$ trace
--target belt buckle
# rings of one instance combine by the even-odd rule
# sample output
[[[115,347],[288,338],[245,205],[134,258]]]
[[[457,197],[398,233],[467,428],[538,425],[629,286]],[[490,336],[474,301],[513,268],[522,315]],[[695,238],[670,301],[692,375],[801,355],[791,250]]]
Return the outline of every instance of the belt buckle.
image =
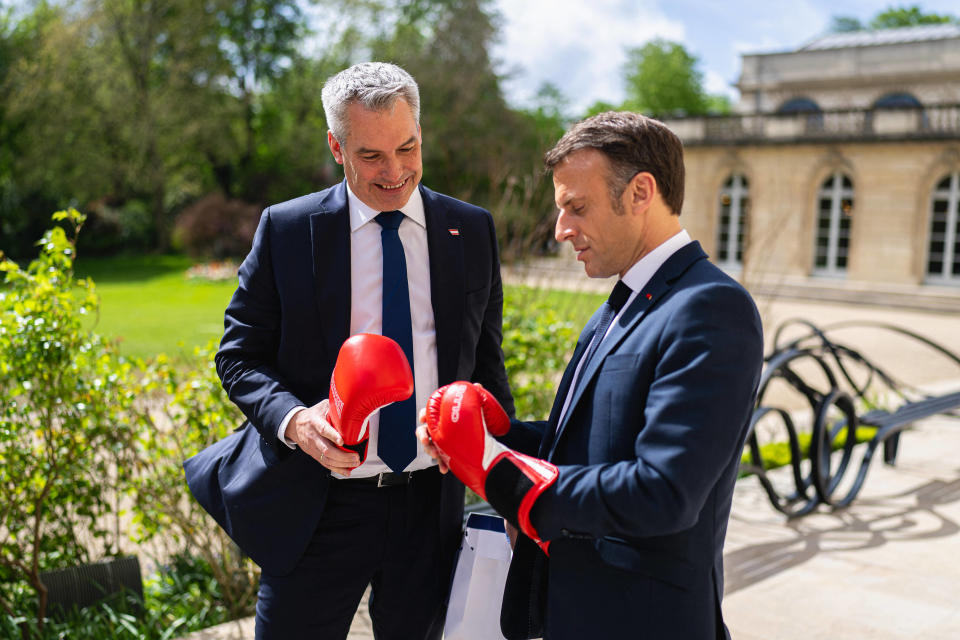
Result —
[[[377,488],[405,485],[410,483],[413,472],[382,472],[376,476],[377,478]]]

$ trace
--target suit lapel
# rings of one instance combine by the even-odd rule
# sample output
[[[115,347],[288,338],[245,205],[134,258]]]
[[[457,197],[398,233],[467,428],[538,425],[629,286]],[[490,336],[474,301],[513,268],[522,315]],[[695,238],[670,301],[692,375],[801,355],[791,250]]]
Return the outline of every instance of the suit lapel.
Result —
[[[314,283],[323,339],[332,366],[343,342],[349,337],[351,306],[350,224],[345,181],[331,189],[321,202],[319,210],[310,215],[310,229],[313,254]]]
[[[460,217],[458,213],[443,204],[432,191],[421,185],[420,189],[424,205],[428,245],[430,270],[431,298],[434,315],[437,350],[438,381],[441,386],[456,379],[463,311],[465,306],[463,238],[462,234],[453,235],[450,229],[460,230]]]
[[[598,373],[605,358],[618,347],[623,340],[637,327],[650,309],[670,291],[675,280],[695,262],[706,257],[698,242],[691,242],[672,255],[661,267],[611,326],[607,335],[594,354],[591,360],[580,373],[574,389],[570,404],[562,422],[558,427],[550,449],[550,457],[555,451],[556,445],[562,436],[570,419],[587,388]],[[596,315],[591,320],[595,327]]]
[[[557,426],[562,409],[570,388],[577,365],[589,345],[599,314],[598,310],[588,321],[580,335],[574,352],[569,361],[559,384],[553,405],[548,418],[546,431],[541,442],[538,455],[545,458],[550,450],[557,430]]]

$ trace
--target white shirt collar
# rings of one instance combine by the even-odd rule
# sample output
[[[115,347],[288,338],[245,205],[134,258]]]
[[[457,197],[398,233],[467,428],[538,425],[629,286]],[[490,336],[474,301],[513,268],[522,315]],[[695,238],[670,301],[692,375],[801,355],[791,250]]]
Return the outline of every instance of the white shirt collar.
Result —
[[[361,201],[352,191],[348,183],[346,183],[351,232],[355,231],[368,222],[372,221],[381,212],[373,209]],[[399,210],[416,223],[425,228],[425,215],[423,201],[418,185],[412,193],[406,204],[402,206]]]
[[[652,250],[633,265],[627,272],[622,279],[627,286],[634,292],[640,291],[646,285],[661,266],[677,251],[692,241],[687,231],[683,228],[682,230]]]

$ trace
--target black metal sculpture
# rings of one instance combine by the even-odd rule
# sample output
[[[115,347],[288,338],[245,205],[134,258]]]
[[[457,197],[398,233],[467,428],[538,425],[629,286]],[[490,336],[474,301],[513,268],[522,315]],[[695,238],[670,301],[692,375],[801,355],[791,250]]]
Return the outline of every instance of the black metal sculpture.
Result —
[[[793,319],[782,323],[775,332],[773,352],[767,356],[759,387],[757,404],[746,443],[748,458],[741,466],[741,472],[756,475],[774,507],[791,518],[808,514],[822,504],[837,508],[849,505],[861,490],[875,452],[883,444],[884,462],[893,465],[896,458],[901,432],[920,419],[960,408],[960,391],[941,395],[924,394],[895,378],[868,360],[856,350],[827,338],[828,332],[843,328],[868,327],[890,331],[923,343],[960,367],[960,357],[925,337],[893,325],[871,322],[844,322],[819,328],[807,320]],[[756,427],[762,420],[779,422],[785,431],[790,454],[793,490],[781,493],[774,484],[765,467]],[[780,380],[806,401],[812,414],[777,405],[770,384]],[[800,436],[795,420],[799,416],[811,417],[809,453],[803,456]],[[860,443],[863,454],[854,476],[847,478],[845,488],[838,492],[848,473],[855,469],[854,453]],[[876,431],[865,441],[858,443],[857,426],[873,427]],[[892,409],[882,408],[871,394],[889,397]],[[784,336],[788,329],[804,329],[801,336],[785,341]]]

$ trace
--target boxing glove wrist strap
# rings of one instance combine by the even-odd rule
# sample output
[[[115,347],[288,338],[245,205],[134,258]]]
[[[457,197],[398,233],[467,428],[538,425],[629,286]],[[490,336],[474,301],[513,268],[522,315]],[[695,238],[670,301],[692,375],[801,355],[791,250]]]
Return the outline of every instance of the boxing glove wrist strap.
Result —
[[[556,466],[542,460],[508,450],[491,465],[484,483],[484,491],[487,500],[495,510],[534,541],[543,546],[540,536],[530,519],[530,512],[533,506],[542,493],[555,483],[558,473]]]

